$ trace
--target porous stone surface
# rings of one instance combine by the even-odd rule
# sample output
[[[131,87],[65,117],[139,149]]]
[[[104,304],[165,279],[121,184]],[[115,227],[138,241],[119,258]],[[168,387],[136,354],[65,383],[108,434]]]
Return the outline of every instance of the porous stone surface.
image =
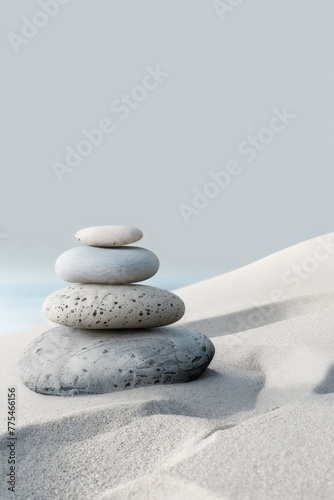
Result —
[[[146,249],[138,247],[99,248],[86,246],[79,246],[66,251],[60,255],[56,262],[55,269],[58,276],[65,281],[76,283],[119,284],[127,284],[145,280],[150,278],[155,275],[159,268],[159,261],[157,256],[152,252]]]
[[[92,246],[105,247],[112,247],[126,245],[139,241],[143,236],[142,231],[135,227],[123,225],[112,225],[108,226],[99,226],[91,227],[79,230],[75,235],[75,238],[82,243]]]
[[[79,330],[63,327],[58,327],[47,331],[33,340],[24,351],[19,362],[19,370],[22,381],[30,389],[39,393],[57,395],[101,394],[150,385],[188,382],[197,378],[207,367],[213,358],[215,349],[211,341],[203,334],[176,328],[163,328],[135,331],[102,333],[98,331]]]
[[[47,297],[42,308],[49,320],[62,325],[76,328],[93,329],[111,329],[144,328],[164,326],[178,321],[184,314],[185,306],[182,300],[173,293],[159,288],[143,285],[104,285],[80,284],[58,290]]]

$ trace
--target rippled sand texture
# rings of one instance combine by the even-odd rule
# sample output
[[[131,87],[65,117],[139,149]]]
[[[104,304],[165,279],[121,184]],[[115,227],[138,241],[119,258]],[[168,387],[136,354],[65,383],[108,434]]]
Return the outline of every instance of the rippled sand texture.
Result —
[[[297,245],[228,274],[176,291],[186,304],[186,315],[176,324],[207,334],[215,345],[216,354],[209,368],[198,380],[184,384],[146,387],[104,395],[61,398],[37,394],[24,387],[18,378],[17,361],[24,347],[37,335],[48,329],[48,325],[1,338],[1,394],[5,396],[8,386],[17,386],[19,431],[17,499],[24,499],[153,499],[190,500],[245,499],[326,499],[334,497],[333,475],[334,333],[334,250],[331,246],[334,234]],[[2,421],[1,455],[6,457],[6,423]],[[14,498],[9,491],[3,498]]]

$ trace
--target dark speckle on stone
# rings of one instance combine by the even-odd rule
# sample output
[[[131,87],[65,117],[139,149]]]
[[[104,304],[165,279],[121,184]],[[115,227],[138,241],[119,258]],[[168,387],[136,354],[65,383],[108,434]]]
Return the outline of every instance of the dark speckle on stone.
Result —
[[[183,383],[195,380],[206,369],[214,355],[214,347],[211,341],[202,334],[178,328],[135,329],[124,333],[116,330],[100,331],[93,326],[93,331],[72,329],[63,326],[49,330],[33,340],[21,355],[19,366],[22,381],[27,387],[37,392],[48,395],[69,396],[84,394],[99,394],[157,384]],[[54,352],[55,348],[58,356],[56,362],[52,362],[48,357],[40,356],[38,352]],[[82,350],[88,351],[82,354]]]

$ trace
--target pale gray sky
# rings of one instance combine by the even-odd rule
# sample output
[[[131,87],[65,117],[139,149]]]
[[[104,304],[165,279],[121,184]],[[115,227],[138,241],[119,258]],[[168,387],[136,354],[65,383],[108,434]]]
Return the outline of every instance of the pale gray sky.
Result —
[[[108,224],[130,224],[141,228],[145,235],[141,245],[155,251],[161,262],[161,273],[210,276],[235,268],[305,239],[333,231],[334,83],[334,5],[332,1],[307,0],[245,1],[219,15],[211,1],[73,0],[64,5],[42,9],[40,2],[28,0],[1,0],[1,66],[5,76],[1,78],[1,138],[2,142],[0,198],[1,208],[0,235],[1,279],[53,279],[54,261],[61,252],[75,245],[74,232],[83,227]],[[211,184],[210,172],[230,172],[228,185]],[[79,142],[88,139],[82,131],[99,127],[109,131],[93,136],[94,145]],[[63,164],[67,170],[59,181],[53,167],[54,161]],[[82,152],[66,164],[66,147]],[[194,199],[194,188],[215,198]],[[181,213],[189,216],[188,225]]]

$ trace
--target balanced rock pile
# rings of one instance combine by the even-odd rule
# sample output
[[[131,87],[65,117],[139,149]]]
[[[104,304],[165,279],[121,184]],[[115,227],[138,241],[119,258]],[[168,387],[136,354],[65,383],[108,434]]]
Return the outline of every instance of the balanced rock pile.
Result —
[[[214,346],[207,337],[199,333],[177,328],[162,328],[179,320],[185,312],[185,306],[181,299],[171,292],[158,288],[134,283],[149,279],[158,271],[159,261],[155,254],[146,249],[128,245],[141,239],[143,235],[139,229],[127,226],[100,226],[81,230],[76,235],[77,240],[84,244],[63,253],[56,262],[56,272],[63,280],[77,284],[59,290],[48,296],[44,304],[44,311],[49,320],[62,326],[46,331],[27,346],[19,362],[19,368],[22,381],[29,388],[39,393],[58,395],[94,394],[105,393],[148,385],[186,382],[196,379],[208,366],[214,355]]]

